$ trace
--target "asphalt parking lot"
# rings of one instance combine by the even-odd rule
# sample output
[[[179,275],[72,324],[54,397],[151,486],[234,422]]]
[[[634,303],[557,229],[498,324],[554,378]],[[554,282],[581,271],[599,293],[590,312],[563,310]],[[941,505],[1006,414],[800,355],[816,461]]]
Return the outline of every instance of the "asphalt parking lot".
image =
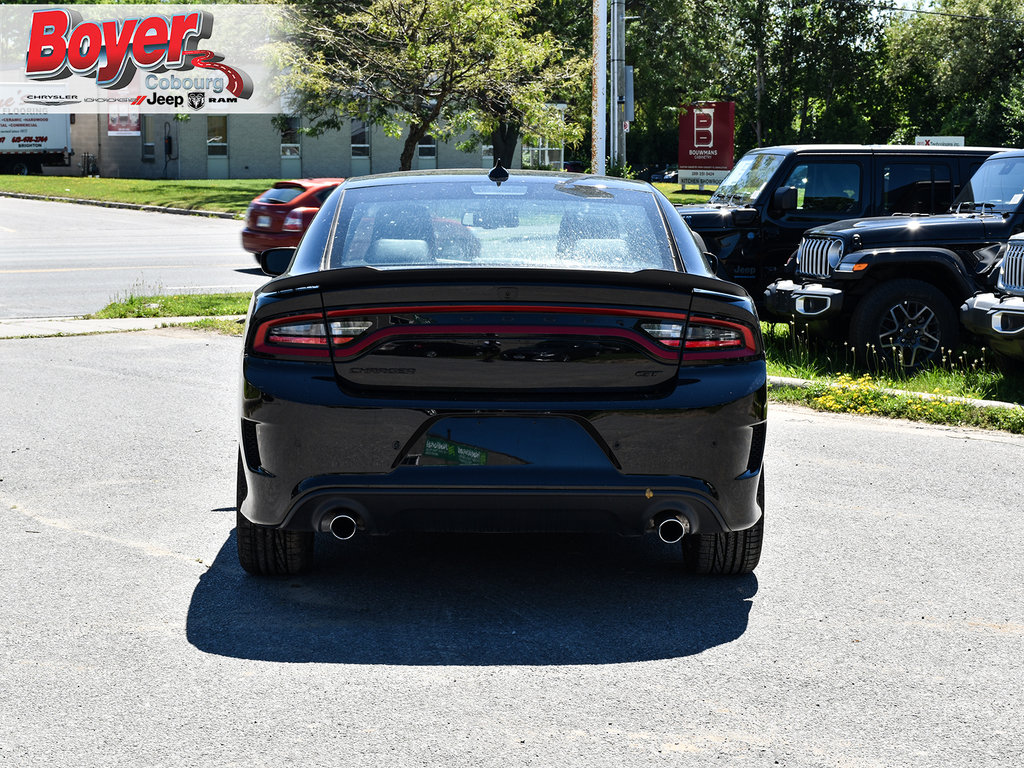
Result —
[[[6,545],[0,576],[0,763],[16,766],[328,766],[648,766],[1013,766],[1024,760],[1015,701],[1024,649],[1019,461],[1024,437],[774,408],[769,421],[766,552],[755,576],[705,580],[678,574],[676,551],[652,541],[593,537],[402,537],[322,542],[320,570],[301,578],[261,582],[243,574],[233,552],[236,365],[240,340],[177,329],[100,336],[0,340],[0,425],[0,536]]]

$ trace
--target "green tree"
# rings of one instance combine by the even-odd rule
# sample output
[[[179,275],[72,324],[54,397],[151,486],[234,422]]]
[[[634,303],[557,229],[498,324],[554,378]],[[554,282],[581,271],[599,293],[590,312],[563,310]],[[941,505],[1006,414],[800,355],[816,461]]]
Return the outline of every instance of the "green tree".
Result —
[[[724,100],[737,102],[736,144],[738,152],[759,145],[817,141],[864,141],[873,137],[875,58],[886,19],[876,0],[668,0],[659,4],[638,4],[628,10],[639,18],[630,26],[626,58],[636,60],[637,127],[633,137],[648,139],[658,146],[658,158],[674,153],[679,106],[699,100]]]
[[[399,167],[410,170],[416,147],[427,134],[443,141],[470,131],[479,143],[485,137],[495,143],[495,157],[509,160],[519,134],[559,140],[578,138],[582,129],[578,122],[554,106],[585,84],[584,61],[568,55],[552,33],[530,34],[528,23],[534,0],[370,0],[366,2],[298,2],[299,19],[290,41],[281,47],[281,61],[288,73],[281,82],[285,93],[292,94],[292,110],[308,117],[312,133],[341,127],[348,117],[357,117],[381,126],[391,136],[406,134]]]
[[[999,145],[1018,143],[1024,136],[1024,122],[1019,99],[1024,90],[1024,7],[1019,0],[938,0],[930,9],[932,13],[911,14],[895,20],[886,31],[883,61],[887,62],[878,77],[889,100],[889,113],[893,116],[890,139],[910,142],[915,134],[964,135],[968,144]]]
[[[735,0],[740,47],[733,75],[747,86],[739,88],[738,113],[755,145],[801,142],[850,142],[867,140],[872,132],[870,125],[873,65],[885,22],[876,2],[869,0]]]

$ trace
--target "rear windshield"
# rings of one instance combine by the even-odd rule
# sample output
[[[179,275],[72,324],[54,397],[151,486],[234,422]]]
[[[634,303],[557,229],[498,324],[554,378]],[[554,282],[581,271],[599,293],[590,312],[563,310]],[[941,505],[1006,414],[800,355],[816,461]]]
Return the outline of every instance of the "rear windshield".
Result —
[[[368,266],[381,269],[419,267],[537,267],[632,272],[648,269],[676,270],[666,228],[653,194],[642,190],[612,190],[584,180],[564,180],[541,183],[508,181],[499,187],[483,178],[464,181],[432,181],[351,188],[345,192],[328,263],[329,268]]]
[[[272,188],[259,197],[258,202],[262,203],[277,204],[282,204],[289,203],[305,191],[305,188],[300,186],[285,186]]]

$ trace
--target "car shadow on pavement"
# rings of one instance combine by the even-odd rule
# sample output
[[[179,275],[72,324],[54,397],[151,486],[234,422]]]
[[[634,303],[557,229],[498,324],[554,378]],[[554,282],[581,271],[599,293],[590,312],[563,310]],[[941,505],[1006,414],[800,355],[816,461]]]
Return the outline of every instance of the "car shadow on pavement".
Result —
[[[316,571],[297,577],[269,579],[250,577],[238,565],[233,532],[193,593],[187,620],[187,639],[200,650],[224,656],[271,661],[406,665],[550,665],[618,663],[688,656],[734,640],[744,633],[758,582],[755,576],[720,578],[688,576],[680,571],[679,546],[664,545],[652,537],[631,540],[613,536],[527,535],[410,535],[337,541],[321,536]]]

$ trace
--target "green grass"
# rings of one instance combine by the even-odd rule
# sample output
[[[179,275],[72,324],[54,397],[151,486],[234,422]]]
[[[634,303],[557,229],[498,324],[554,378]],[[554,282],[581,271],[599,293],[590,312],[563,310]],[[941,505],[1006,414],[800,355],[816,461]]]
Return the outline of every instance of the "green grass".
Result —
[[[112,303],[87,318],[93,319],[178,317],[240,315],[247,314],[251,293],[216,293],[214,294],[200,294],[140,296],[129,295]]]
[[[195,321],[182,323],[176,323],[170,325],[181,327],[190,328],[198,330],[209,331],[231,336],[242,336],[244,329],[244,320],[229,318],[206,317]]]
[[[945,353],[937,366],[909,375],[894,371],[875,372],[873,380],[879,387],[950,396],[1024,403],[1024,377],[1017,371],[992,359],[990,353],[984,348],[966,347],[960,350]],[[828,342],[809,335],[792,324],[780,323],[762,323],[769,375],[828,382],[845,375],[861,375],[869,372],[864,367],[858,365],[850,348],[844,343]]]
[[[1024,434],[1024,408],[1013,409],[985,407],[963,402],[949,402],[939,399],[928,399],[912,393],[898,394],[883,391],[883,387],[867,375],[855,380],[849,376],[841,376],[830,382],[818,382],[809,388],[774,386],[769,389],[772,401],[804,405],[822,411],[896,418],[946,425],[966,426],[1007,431],[1017,434]]]
[[[674,204],[695,204],[706,203],[712,192],[711,190],[703,192],[699,192],[695,186],[689,186],[683,190],[678,183],[656,183],[652,185],[663,193]]]
[[[242,214],[254,197],[274,184],[277,179],[185,180],[158,180],[47,176],[16,176],[0,175],[0,191],[13,192],[55,197],[98,200]]]
[[[244,212],[252,199],[275,183],[277,179],[181,180],[163,180],[95,178],[72,176],[4,176],[0,177],[0,191],[66,198],[96,200],[240,214]],[[698,192],[696,187],[681,188],[676,183],[659,183],[654,185],[675,204],[689,204],[706,202],[711,191]]]

